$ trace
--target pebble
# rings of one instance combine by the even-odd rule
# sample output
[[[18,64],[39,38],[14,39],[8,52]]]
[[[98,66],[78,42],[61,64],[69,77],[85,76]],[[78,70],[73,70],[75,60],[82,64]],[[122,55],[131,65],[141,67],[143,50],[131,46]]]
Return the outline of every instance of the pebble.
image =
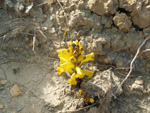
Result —
[[[7,82],[7,80],[1,80],[0,83],[1,85],[5,85]]]
[[[5,88],[1,86],[0,85],[0,90],[3,90]]]
[[[9,96],[5,95],[0,94],[0,97],[5,98],[9,98],[7,97]]]
[[[12,97],[14,97],[22,95],[22,93],[17,84],[13,84],[15,85],[10,89],[10,93]]]
[[[3,109],[4,107],[4,105],[0,103],[0,109]]]
[[[6,91],[4,90],[2,90],[1,93],[2,95],[6,95]]]
[[[11,100],[7,100],[7,103],[11,103],[12,101]]]
[[[19,106],[17,106],[17,111],[21,111],[23,109]]]

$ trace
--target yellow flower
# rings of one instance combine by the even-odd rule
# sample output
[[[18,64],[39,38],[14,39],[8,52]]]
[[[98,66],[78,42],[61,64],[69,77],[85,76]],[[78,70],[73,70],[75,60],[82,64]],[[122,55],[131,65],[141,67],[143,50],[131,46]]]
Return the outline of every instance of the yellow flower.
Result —
[[[82,70],[84,74],[85,75],[86,75],[90,78],[93,76],[94,72],[95,71],[86,70]]]
[[[70,59],[71,62],[76,62],[77,61],[75,57],[73,56],[71,56]]]
[[[66,71],[62,68],[58,67],[57,66],[57,70],[56,68],[58,74],[60,75],[62,73]]]
[[[89,98],[89,102],[92,103],[94,103],[94,99],[93,98]]]
[[[72,74],[71,78],[67,81],[72,85],[76,85],[77,83],[76,78],[84,78],[85,74],[86,75],[90,78],[92,77],[94,72],[92,71],[87,70],[83,70],[79,67],[83,64],[82,63],[89,61],[93,61],[94,59],[94,53],[89,54],[87,55],[83,55],[83,50],[82,46],[78,40],[74,41],[70,41],[68,44],[68,49],[61,49],[57,50],[59,59],[60,59],[60,67],[59,67],[56,69],[59,75],[64,72],[68,71],[71,75]]]
[[[80,65],[85,62],[89,61],[93,61],[94,59],[94,53],[90,53],[92,54],[84,55],[80,55],[77,60],[79,65]]]
[[[76,85],[77,83],[77,81],[72,79],[70,79],[69,78],[68,83],[72,85]]]
[[[72,85],[76,85],[77,83],[76,78],[76,74],[74,72],[71,77],[68,81],[68,83]]]
[[[60,67],[64,70],[70,72],[68,73],[73,73],[74,71],[74,64],[70,62],[66,62],[62,64],[60,64]]]
[[[75,47],[76,52],[77,50],[78,55],[83,54],[83,50],[82,46],[78,40],[77,40],[73,42],[76,46]]]
[[[82,94],[83,92],[84,91],[80,89],[79,92],[79,94]]]
[[[84,78],[84,74],[85,75],[80,67],[76,67],[76,71],[77,73],[76,77],[80,78]]]
[[[73,73],[71,77],[71,79],[76,79],[76,73]]]
[[[72,41],[69,41],[68,46],[68,53],[71,55],[73,55],[73,50],[72,45]]]
[[[68,49],[59,49],[58,51],[57,49],[59,59],[61,57],[62,57],[68,61],[70,61],[70,55],[67,50]]]
[[[63,57],[59,57],[60,59],[60,64],[62,64],[66,62],[68,62],[68,60]]]

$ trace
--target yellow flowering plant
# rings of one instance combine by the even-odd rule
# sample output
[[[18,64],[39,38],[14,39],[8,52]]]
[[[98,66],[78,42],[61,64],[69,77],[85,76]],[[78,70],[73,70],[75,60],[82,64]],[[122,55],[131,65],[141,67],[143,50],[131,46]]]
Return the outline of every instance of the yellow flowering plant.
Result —
[[[56,69],[59,75],[64,72],[68,71],[71,75],[70,79],[68,81],[69,84],[73,85],[77,85],[77,80],[75,79],[79,78],[81,78],[79,79],[84,78],[85,75],[89,77],[90,79],[93,75],[94,71],[87,70],[85,69],[81,69],[81,65],[85,62],[89,61],[93,61],[94,59],[94,53],[93,53],[86,55],[83,54],[83,50],[82,46],[78,40],[74,41],[70,41],[68,44],[68,49],[59,49],[57,50],[59,59],[60,59],[60,63],[58,68],[57,66],[57,69]]]

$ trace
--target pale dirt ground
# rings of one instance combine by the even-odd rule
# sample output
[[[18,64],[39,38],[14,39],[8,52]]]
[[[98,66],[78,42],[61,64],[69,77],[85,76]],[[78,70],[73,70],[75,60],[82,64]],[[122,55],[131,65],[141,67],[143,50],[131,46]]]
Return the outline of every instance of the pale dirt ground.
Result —
[[[130,76],[123,85],[121,94],[116,96],[112,94],[108,96],[104,95],[101,99],[102,104],[88,108],[87,111],[81,110],[75,110],[84,107],[80,105],[80,98],[75,98],[73,89],[67,82],[68,79],[66,74],[59,76],[55,71],[56,66],[57,68],[58,60],[56,50],[60,48],[66,48],[66,41],[79,39],[82,44],[86,54],[93,52],[96,54],[95,62],[84,66],[95,71],[95,75],[91,80],[95,84],[106,79],[99,80],[95,77],[100,77],[101,73],[111,68],[118,80],[122,81],[127,74],[131,60],[132,60],[138,48],[143,41],[150,33],[150,14],[149,9],[150,1],[148,0],[143,1],[137,0],[133,1],[127,0],[106,0],[98,2],[91,0],[84,1],[80,0],[60,0],[60,3],[64,6],[61,8],[59,3],[55,0],[48,0],[49,3],[43,1],[48,1],[46,0],[35,1],[29,0],[20,0],[19,5],[17,0],[2,0],[0,3],[0,113],[56,113],[60,111],[67,113],[67,110],[71,110],[71,112],[82,113],[103,113],[104,106],[111,108],[106,113],[150,113],[150,53],[145,50],[150,50],[150,43],[149,39],[142,48],[134,64],[134,69]],[[20,88],[14,91],[19,95],[14,97],[10,93],[15,83]],[[65,29],[65,24],[67,24],[68,28],[65,41],[62,41]],[[108,84],[112,84],[105,75],[107,79],[105,82],[107,86],[107,81],[108,79]],[[107,98],[111,100],[111,102],[106,103]],[[32,43],[35,36],[35,44]],[[101,86],[105,91],[107,88]],[[34,52],[33,49],[33,44],[34,46]],[[14,71],[15,68],[16,74]]]
[[[56,113],[60,111],[64,111],[69,110],[74,111],[76,108],[79,101],[79,99],[76,99],[70,89],[71,88],[69,84],[67,82],[67,78],[63,75],[60,76],[55,72],[54,67],[54,60],[49,60],[50,64],[49,67],[41,64],[33,63],[19,62],[8,60],[2,60],[4,61],[0,61],[0,80],[7,80],[7,84],[3,85],[2,84],[3,88],[0,92],[0,106],[2,106],[1,111],[0,113]],[[144,76],[144,77],[141,76],[135,80],[135,77],[129,79],[126,83],[123,88],[123,93],[115,99],[112,99],[110,106],[111,106],[111,110],[109,110],[113,113],[117,113],[121,112],[124,113],[128,113],[126,112],[132,113],[136,111],[136,113],[149,113],[150,109],[149,104],[150,99],[148,95],[149,95],[149,88],[148,81],[150,81],[149,77]],[[10,90],[13,86],[13,84],[17,84],[22,93],[22,95],[14,97],[11,96],[10,91]],[[90,111],[87,112],[92,113],[97,113],[101,111],[101,109],[97,109],[96,107],[91,107]],[[15,74],[13,70],[19,68],[19,69]],[[80,112],[83,113],[84,111]],[[79,111],[76,112],[79,113]]]
[[[56,110],[54,109],[61,110],[65,106],[64,101],[65,101],[69,101],[70,97],[65,98],[65,100],[64,99],[66,86],[68,85],[65,79],[61,76],[58,76],[55,71],[54,73],[53,65],[48,68],[50,69],[46,69],[46,68],[39,65],[27,63],[11,62],[2,62],[1,60],[0,71],[0,79],[3,80],[7,80],[8,82],[4,87],[4,88],[0,93],[0,103],[5,106],[4,107],[2,113],[14,113],[18,112],[25,113],[40,113],[53,112]],[[17,84],[21,91],[22,92],[22,96],[15,97],[13,98],[10,94],[10,88],[14,85],[12,84]],[[19,69],[16,74],[13,71],[13,69],[17,69],[18,67]]]

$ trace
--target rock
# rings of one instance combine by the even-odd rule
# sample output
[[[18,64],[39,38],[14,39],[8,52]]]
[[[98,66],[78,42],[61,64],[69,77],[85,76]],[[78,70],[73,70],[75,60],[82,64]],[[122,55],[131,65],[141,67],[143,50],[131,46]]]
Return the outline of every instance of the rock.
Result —
[[[141,28],[145,28],[149,26],[150,26],[150,18],[149,20],[150,16],[150,12],[148,2],[144,1],[134,0],[119,0],[120,6],[120,8],[123,8],[127,11],[131,12],[132,22],[133,20],[134,25],[136,25],[140,27]],[[146,4],[148,5],[145,5]]]
[[[19,106],[16,107],[17,111],[21,111],[23,109]]]
[[[13,101],[9,99],[8,101],[7,99],[7,103],[11,103]]]
[[[0,94],[0,97],[4,98],[8,98],[8,95],[4,95]]]
[[[5,85],[7,82],[7,80],[0,80],[0,83],[1,85]]]
[[[132,23],[128,17],[125,13],[119,13],[121,14],[117,13],[114,17],[113,20],[116,26],[121,30],[125,32],[128,32],[130,29]]]
[[[3,90],[5,88],[2,86],[0,86],[0,90]]]
[[[99,15],[110,14],[114,14],[115,13],[117,8],[118,2],[117,0],[88,0],[88,6],[90,10]]]
[[[92,47],[92,51],[96,54],[104,55],[102,54],[104,54],[102,48],[103,46],[101,45],[106,43],[106,40],[104,38],[100,38],[100,36],[97,40],[93,41],[92,46],[89,46],[91,48]]]
[[[8,98],[8,96],[5,90],[2,90],[0,94],[0,97],[4,98]]]
[[[2,90],[1,93],[2,95],[6,95],[6,90]]]
[[[143,80],[134,80],[136,81],[132,84],[131,89],[132,90],[136,90],[143,91],[144,87],[143,84]]]
[[[4,105],[0,103],[0,110],[2,110],[5,106]]]
[[[101,18],[102,17],[95,14],[91,14],[91,12],[87,10],[80,10],[76,9],[78,10],[72,11],[70,20],[69,20],[68,24],[70,28],[79,27],[80,27],[81,30],[81,26],[85,26],[86,24],[86,28],[93,28],[93,27],[98,29],[102,29]]]
[[[17,84],[14,84],[12,88],[10,89],[10,93],[12,97],[14,97],[22,95],[22,93]]]
[[[141,28],[145,28],[149,26],[150,26],[150,10],[149,9],[145,9],[147,8],[143,6],[143,8],[139,11],[137,11],[137,10],[131,13],[132,19],[134,24],[139,26]]]

